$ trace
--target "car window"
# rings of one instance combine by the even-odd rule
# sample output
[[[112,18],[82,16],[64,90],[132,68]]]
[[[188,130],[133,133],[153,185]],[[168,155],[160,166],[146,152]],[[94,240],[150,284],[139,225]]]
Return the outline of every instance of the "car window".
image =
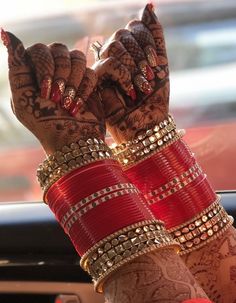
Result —
[[[231,19],[226,21],[222,20],[215,22],[205,22],[200,24],[177,26],[166,30],[166,37],[169,42],[168,49],[169,57],[172,70],[183,70],[197,68],[206,68],[209,66],[213,66],[236,62],[236,20]]]
[[[236,66],[236,4],[234,0],[160,0],[153,1],[157,8],[157,12],[165,31],[171,76],[171,91],[170,106],[171,112],[175,117],[178,127],[187,129],[185,139],[189,144],[213,185],[218,190],[230,190],[236,188],[234,172],[236,168],[236,135],[236,86],[235,82]],[[98,37],[104,40],[116,30],[125,25],[131,18],[137,18],[146,1],[136,0],[125,1],[121,0],[106,1],[44,0],[39,2],[27,1],[8,0],[0,14],[1,25],[5,29],[13,32],[24,41],[26,47],[38,42],[49,44],[55,41],[59,41],[66,44],[71,48],[78,47],[88,52],[88,61],[92,65],[93,57],[92,52],[87,49],[88,41],[92,41]],[[34,201],[42,199],[42,194],[36,179],[36,168],[45,156],[39,144],[32,134],[19,123],[12,113],[10,105],[10,91],[7,79],[7,52],[1,43],[0,46],[0,201]]]

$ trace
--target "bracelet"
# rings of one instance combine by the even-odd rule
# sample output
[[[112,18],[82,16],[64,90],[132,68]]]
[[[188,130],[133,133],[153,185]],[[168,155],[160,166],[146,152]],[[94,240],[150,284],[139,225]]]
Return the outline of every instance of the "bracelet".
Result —
[[[57,151],[53,154],[47,157],[39,167],[37,171],[37,176],[42,190],[46,192],[51,185],[64,175],[71,171],[75,169],[96,161],[100,160],[109,159],[113,159],[112,153],[108,146],[100,139],[94,138],[93,139],[89,138],[87,141],[81,139],[80,141],[71,143],[68,147],[67,145],[62,147],[61,151]]]
[[[148,130],[143,134],[137,136],[134,140],[124,143],[113,148],[112,149],[113,154],[114,154],[119,162],[124,166],[129,166],[136,163],[140,160],[146,159],[147,157],[161,149],[165,146],[170,142],[176,140],[178,136],[178,132],[176,130],[176,126],[172,117],[170,115],[167,120],[160,122],[159,124]]]
[[[165,222],[167,230],[184,223],[200,213],[214,202],[216,198],[215,193],[201,169],[198,165],[193,155],[189,150],[185,143],[180,139],[172,143],[168,146],[132,167],[126,170],[126,174],[133,184],[142,192],[146,199],[148,205],[155,217]]]
[[[206,245],[208,243],[220,237],[233,223],[233,218],[227,214],[227,213],[224,209],[220,204],[220,196],[218,196],[215,202],[198,215],[181,225],[168,230],[176,241],[180,243],[181,249],[180,255],[187,254]]]
[[[140,134],[134,139],[118,145],[115,145],[112,149],[112,150],[114,154],[118,154],[122,152],[133,145],[137,144],[142,143],[141,149],[155,142],[176,128],[176,126],[172,116],[170,115],[169,114],[168,118],[156,125],[151,129],[149,129],[142,134]]]
[[[113,272],[123,265],[144,254],[168,246],[174,246],[177,252],[179,251],[179,246],[173,239],[169,233],[165,230],[163,222],[155,220],[148,220],[146,221],[140,222],[124,228],[121,230],[107,237],[98,243],[82,256],[80,263],[81,267],[91,275],[95,284],[95,289],[98,293],[103,291],[102,286],[107,277]]]
[[[118,162],[111,160],[103,160],[72,171],[61,178],[50,187],[45,197],[49,207],[55,215],[61,226],[71,239],[79,255],[83,255],[92,247],[97,243],[111,234],[122,229],[122,228],[144,220],[154,220],[154,216],[146,205],[143,195],[139,191],[129,180],[124,174]]]

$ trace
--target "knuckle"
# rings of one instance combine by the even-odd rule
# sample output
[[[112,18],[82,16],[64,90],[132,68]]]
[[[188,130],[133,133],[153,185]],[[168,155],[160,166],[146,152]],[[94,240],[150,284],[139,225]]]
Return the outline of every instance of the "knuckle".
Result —
[[[47,49],[47,46],[45,44],[41,43],[37,43],[27,48],[28,53],[29,52],[35,52]]]
[[[86,57],[84,53],[82,51],[75,49],[71,51],[70,50],[70,55],[72,59],[79,59],[83,61],[86,61]]]
[[[48,46],[51,50],[57,49],[64,50],[68,51],[68,49],[66,45],[62,43],[55,42],[51,44]]]
[[[143,23],[139,20],[131,20],[131,22],[130,20],[126,26],[126,30],[127,29],[131,28],[135,26],[135,27],[138,26],[143,26]]]
[[[117,30],[114,34],[114,38],[119,40],[121,37],[126,36],[130,34],[130,31],[127,29],[121,29]]]

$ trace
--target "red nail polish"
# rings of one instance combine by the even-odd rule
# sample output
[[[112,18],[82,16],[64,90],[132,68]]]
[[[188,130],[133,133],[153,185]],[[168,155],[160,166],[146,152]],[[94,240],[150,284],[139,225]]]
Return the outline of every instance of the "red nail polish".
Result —
[[[149,46],[146,46],[144,50],[150,66],[153,67],[159,66],[158,65],[158,57],[155,50],[152,46],[148,45]]]
[[[45,99],[49,99],[50,97],[51,87],[52,81],[51,77],[48,76],[44,78],[41,83],[41,92],[40,94],[41,98]]]
[[[128,94],[131,98],[134,102],[135,101],[137,97],[136,92],[133,86],[134,85],[132,85],[128,92]]]
[[[62,96],[64,92],[65,86],[65,82],[61,80],[57,80],[57,81],[53,83],[51,91],[51,100],[56,103],[60,102],[62,98]]]
[[[148,81],[153,80],[155,78],[155,74],[154,73],[149,65],[146,65],[146,77]]]
[[[1,38],[3,43],[7,48],[10,43],[10,39],[8,35],[3,29],[2,27],[1,30]]]
[[[61,106],[63,106],[61,107],[67,110],[70,110],[71,106],[72,106],[73,100],[70,96],[67,96],[63,98]]]
[[[148,64],[144,61],[142,61],[139,63],[139,67],[141,71],[144,76],[148,81],[153,80],[155,76],[152,70]]]
[[[144,94],[148,95],[152,93],[153,90],[149,83],[146,81],[142,83],[141,90],[142,90]]]
[[[69,111],[71,115],[75,117],[81,107],[83,103],[83,102],[81,98],[78,98],[74,103],[74,105],[72,105],[70,111]]]

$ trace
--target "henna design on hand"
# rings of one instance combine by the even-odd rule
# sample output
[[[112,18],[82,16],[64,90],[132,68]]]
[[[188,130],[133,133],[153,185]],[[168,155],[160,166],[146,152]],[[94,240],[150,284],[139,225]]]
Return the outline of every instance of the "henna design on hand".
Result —
[[[150,45],[156,52],[154,58],[158,58],[158,66],[153,68],[156,77],[149,82],[153,92],[146,95],[139,91],[137,93],[137,100],[134,102],[120,89],[118,85],[114,86],[114,83],[109,83],[109,86],[104,84],[101,93],[107,124],[109,131],[117,143],[125,142],[132,139],[140,133],[158,123],[167,117],[169,110],[169,79],[168,62],[166,54],[164,36],[161,26],[154,13],[150,5],[147,5],[143,13],[142,20],[130,22],[127,27],[130,30],[120,30],[112,36],[111,40],[117,39],[119,43],[123,42],[123,46],[121,47],[113,41],[104,45],[101,50],[101,56],[104,58],[112,53],[114,58],[118,61],[122,59],[122,55],[121,49],[125,48],[135,63],[137,69],[137,64],[139,60],[143,60],[143,56],[149,57],[150,53]],[[135,77],[134,68],[126,58],[122,63],[127,64],[126,67],[129,71],[132,77],[132,82]],[[149,45],[148,53],[144,55],[139,52],[140,48],[144,48]],[[132,43],[135,38],[136,43]],[[139,47],[135,47],[138,43]],[[119,50],[115,50],[116,46]],[[131,40],[130,35],[133,35]],[[125,52],[122,53],[124,57]]]
[[[198,282],[213,302],[222,303],[236,302],[236,235],[236,231],[234,227],[230,227],[221,237],[196,251],[182,257],[187,266]]]
[[[10,33],[6,33],[9,37],[10,42],[8,46],[9,60],[9,77],[12,94],[12,108],[14,108],[14,112],[19,121],[35,135],[41,143],[47,154],[52,153],[60,149],[64,146],[81,138],[86,138],[93,136],[104,139],[105,131],[105,124],[101,106],[98,106],[100,113],[100,120],[98,120],[94,114],[88,111],[88,106],[85,104],[82,105],[76,118],[71,116],[67,111],[61,108],[60,103],[55,103],[50,100],[41,98],[39,85],[37,83],[36,78],[40,79],[45,72],[42,65],[39,64],[40,60],[45,57],[42,53],[38,52],[37,60],[37,64],[33,65],[36,59],[30,58],[31,51],[26,52],[21,41]],[[96,102],[92,102],[92,106],[97,106],[100,102],[98,94],[92,94]],[[88,84],[91,93],[95,87],[96,84],[94,80]],[[68,62],[63,63],[61,56],[60,58],[60,68],[68,67]],[[50,66],[57,65],[52,61],[53,56],[47,56]],[[56,47],[54,44],[54,55],[55,57]],[[94,86],[92,90],[92,84]]]
[[[207,296],[197,283],[187,268],[179,257],[172,249],[164,249],[156,252],[145,255],[136,259],[118,270],[105,284],[105,295],[107,302],[118,303],[122,302],[123,303],[151,303],[155,302],[162,303],[178,303],[191,298],[207,298]]]

